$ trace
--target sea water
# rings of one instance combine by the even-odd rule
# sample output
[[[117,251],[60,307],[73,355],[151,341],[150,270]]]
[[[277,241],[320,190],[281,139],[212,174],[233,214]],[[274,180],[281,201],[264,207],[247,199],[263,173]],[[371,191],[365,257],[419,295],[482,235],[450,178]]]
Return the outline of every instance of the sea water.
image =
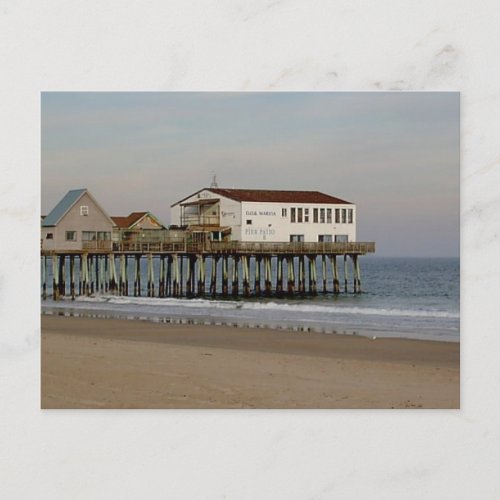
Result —
[[[149,298],[145,297],[147,283],[142,282],[142,297],[121,297],[116,295],[97,293],[90,297],[78,297],[73,301],[68,297],[56,302],[50,298],[42,301],[42,313],[47,314],[57,314],[138,319],[169,323],[222,324],[237,326],[279,328],[302,331],[310,331],[379,337],[398,337],[434,340],[459,341],[459,274],[460,267],[458,258],[398,258],[360,257],[362,294],[352,294],[352,272],[349,278],[349,293],[323,294],[321,272],[318,273],[318,295],[288,298],[219,298],[212,300],[208,298]],[[332,291],[331,269],[328,265],[327,290]],[[129,293],[133,283],[129,264]],[[339,271],[344,268],[340,259]],[[340,276],[341,290],[344,276]],[[207,277],[211,270],[208,264]],[[158,279],[158,268],[154,278]],[[240,272],[240,291],[242,285]],[[49,274],[48,283],[52,280]]]

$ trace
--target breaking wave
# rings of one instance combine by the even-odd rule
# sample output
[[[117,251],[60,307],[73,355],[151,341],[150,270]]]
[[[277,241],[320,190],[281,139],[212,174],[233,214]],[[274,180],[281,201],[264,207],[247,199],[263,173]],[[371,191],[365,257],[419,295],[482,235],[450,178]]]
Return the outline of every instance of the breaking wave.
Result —
[[[140,297],[121,297],[109,295],[97,295],[93,297],[78,297],[73,304],[78,303],[104,304],[120,306],[152,306],[160,312],[166,312],[173,308],[204,309],[229,311],[233,310],[254,311],[274,311],[294,313],[314,313],[324,315],[346,314],[351,315],[426,318],[437,318],[458,319],[460,314],[454,312],[446,311],[418,309],[378,308],[370,307],[342,306],[337,304],[311,304],[283,302],[237,301],[227,301],[199,299],[154,298]]]

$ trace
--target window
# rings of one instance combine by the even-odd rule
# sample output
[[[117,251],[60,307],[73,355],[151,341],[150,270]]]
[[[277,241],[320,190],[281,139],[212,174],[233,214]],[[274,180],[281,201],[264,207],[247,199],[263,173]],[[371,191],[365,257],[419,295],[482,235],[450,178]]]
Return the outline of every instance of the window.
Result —
[[[282,217],[287,217],[287,208],[282,208]]]
[[[53,239],[53,233],[47,233],[46,238],[47,239]]]
[[[353,222],[353,209],[348,209],[348,223],[352,224]]]
[[[290,242],[304,242],[304,235],[302,234],[298,235],[290,235]]]
[[[77,235],[76,231],[66,231],[65,233],[65,237],[66,241],[76,241],[77,239]]]
[[[97,238],[97,233],[94,231],[83,231],[82,234],[82,241],[95,241]]]
[[[88,216],[89,214],[89,207],[87,206],[80,206],[80,215],[83,216]]]
[[[109,236],[111,236],[110,232],[98,232],[97,235],[97,239],[101,241],[108,241],[112,238]]]
[[[318,208],[314,208],[313,211],[313,221],[314,223],[318,223]]]
[[[335,242],[348,242],[348,235],[335,235]]]
[[[298,223],[302,223],[303,221],[303,210],[302,208],[298,208],[297,211],[297,221]]]
[[[327,223],[330,224],[332,223],[332,210],[333,209],[329,208],[327,210]]]
[[[335,209],[335,223],[340,223],[340,209]]]
[[[294,223],[296,222],[296,210],[293,206],[293,208],[291,208],[291,222]]]
[[[326,235],[318,235],[318,242],[332,242],[332,235],[328,234]]]
[[[248,225],[252,225],[252,220],[246,220],[246,224]]]
[[[342,209],[342,223],[346,223],[347,218],[346,214],[347,210],[346,209]]]
[[[305,208],[304,211],[304,222],[308,223],[309,221],[309,208]]]
[[[325,223],[325,210],[326,209],[322,208],[320,210],[320,223]]]

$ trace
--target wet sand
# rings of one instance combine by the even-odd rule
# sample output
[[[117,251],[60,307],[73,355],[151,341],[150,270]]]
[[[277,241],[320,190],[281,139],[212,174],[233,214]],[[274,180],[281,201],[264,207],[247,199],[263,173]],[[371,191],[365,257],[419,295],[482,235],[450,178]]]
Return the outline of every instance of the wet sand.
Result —
[[[50,408],[460,408],[459,343],[397,339],[371,339],[361,337],[220,326],[174,325],[132,320],[81,318],[42,315],[41,364],[41,408]]]

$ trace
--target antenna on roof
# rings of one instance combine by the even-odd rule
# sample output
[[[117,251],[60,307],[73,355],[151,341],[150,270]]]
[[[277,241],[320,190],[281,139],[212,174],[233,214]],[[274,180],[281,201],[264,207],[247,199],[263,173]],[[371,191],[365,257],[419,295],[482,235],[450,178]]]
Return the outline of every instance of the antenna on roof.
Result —
[[[214,173],[213,172],[212,181],[210,187],[213,188],[218,188],[218,186],[216,178],[216,174]]]

